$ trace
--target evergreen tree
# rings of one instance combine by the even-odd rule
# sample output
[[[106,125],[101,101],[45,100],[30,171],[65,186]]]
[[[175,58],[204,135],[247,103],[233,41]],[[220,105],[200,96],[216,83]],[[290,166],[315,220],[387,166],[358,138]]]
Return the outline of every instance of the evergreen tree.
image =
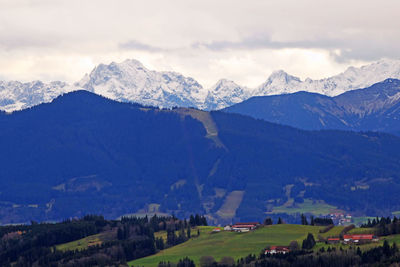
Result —
[[[301,224],[304,225],[308,225],[308,222],[306,216],[303,214],[301,214]]]
[[[122,229],[120,228],[118,228],[117,233],[117,239],[119,240],[123,240],[124,239],[124,235]]]
[[[189,223],[192,227],[196,226],[196,224],[195,219],[193,215],[190,215],[189,222]]]
[[[196,227],[197,225],[201,225],[200,217],[197,213],[195,216],[195,223]]]
[[[180,267],[195,267],[195,265],[193,261],[194,260],[192,260],[187,257],[186,257],[183,259],[179,260],[178,264],[175,266]]]
[[[390,256],[392,252],[389,244],[387,240],[385,240],[383,246],[383,253],[386,254],[384,255],[388,257]]]
[[[167,229],[167,245],[172,246],[176,245],[177,238],[174,230],[169,229],[168,231]]]
[[[272,219],[269,217],[267,217],[264,221],[264,225],[272,225],[273,223]]]
[[[183,226],[179,232],[178,240],[178,244],[179,243],[185,242],[187,240],[185,232]]]
[[[316,243],[314,237],[310,232],[305,240],[303,240],[302,247],[304,249],[312,249],[315,245]]]
[[[159,237],[160,238],[156,238],[156,248],[159,250],[163,250],[164,248],[164,242],[163,238]]]
[[[397,246],[396,242],[394,242],[391,249],[392,251],[392,255],[396,254],[399,250]]]

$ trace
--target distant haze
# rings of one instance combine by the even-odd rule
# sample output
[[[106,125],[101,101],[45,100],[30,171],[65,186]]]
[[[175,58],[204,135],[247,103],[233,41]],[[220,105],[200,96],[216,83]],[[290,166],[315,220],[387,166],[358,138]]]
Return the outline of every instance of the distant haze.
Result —
[[[358,66],[383,58],[399,59],[400,23],[398,16],[400,1],[396,0],[375,1],[365,0],[343,1],[294,0],[268,1],[250,0],[246,1],[226,0],[213,1],[209,0],[196,1],[184,0],[156,1],[152,0],[144,1],[120,0],[116,1],[94,0],[79,1],[75,0],[6,0],[0,2],[0,80],[43,81],[60,80],[70,82],[78,80],[101,62],[121,61],[127,58],[136,58],[152,69],[179,72],[186,76],[194,77],[207,88],[221,78],[226,78],[251,87],[261,84],[274,70],[282,69],[303,79],[309,77],[315,79],[331,76],[343,72],[349,65]]]

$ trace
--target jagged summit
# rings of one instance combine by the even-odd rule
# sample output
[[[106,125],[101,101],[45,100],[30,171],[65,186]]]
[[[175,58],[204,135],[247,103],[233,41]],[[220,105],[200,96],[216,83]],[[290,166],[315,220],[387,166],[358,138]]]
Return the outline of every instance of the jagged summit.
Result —
[[[50,102],[56,97],[65,93],[73,91],[74,87],[71,86],[64,82],[58,81],[47,83],[40,81],[35,81],[23,83],[18,81],[0,81],[0,109],[9,112],[16,110],[19,110],[43,103]]]
[[[249,88],[241,86],[227,79],[222,79],[209,89],[205,88],[194,79],[176,72],[151,70],[145,67],[140,61],[133,59],[128,59],[122,62],[112,62],[108,64],[100,64],[87,74],[79,81],[71,85],[60,81],[48,83],[37,81],[25,83],[15,81],[5,82],[0,80],[0,110],[10,111],[22,109],[50,101],[59,95],[75,90],[83,89],[122,102],[133,102],[165,108],[169,108],[177,106],[184,107],[194,107],[207,110],[221,109],[243,101],[253,96],[260,96],[286,94],[302,91],[318,93],[330,96],[335,96],[345,92],[361,88],[365,88],[389,78],[400,79],[400,60],[384,59],[359,68],[350,67],[340,74],[327,78],[316,80],[308,78],[304,81],[281,70],[275,71],[270,75],[266,81],[256,88]]]
[[[301,80],[297,77],[289,75],[289,74],[282,70],[279,70],[272,73],[264,83],[253,91],[252,96],[258,96],[278,94],[286,93],[290,93],[292,92],[291,88],[295,88],[301,84]]]
[[[188,107],[193,106],[198,107],[201,103],[202,86],[198,82],[193,79],[174,72],[159,72],[147,69],[138,60],[126,60],[121,63],[112,62],[108,65],[101,64],[95,68],[91,73],[83,78],[77,85],[87,90],[107,97],[115,100],[127,102],[136,102],[147,105],[151,105],[166,108],[177,106]]]
[[[230,80],[224,79],[220,79],[214,86],[209,89],[207,96],[204,102],[204,108],[210,110],[222,109],[223,108],[243,101],[249,98],[249,89],[240,86],[234,82]]]

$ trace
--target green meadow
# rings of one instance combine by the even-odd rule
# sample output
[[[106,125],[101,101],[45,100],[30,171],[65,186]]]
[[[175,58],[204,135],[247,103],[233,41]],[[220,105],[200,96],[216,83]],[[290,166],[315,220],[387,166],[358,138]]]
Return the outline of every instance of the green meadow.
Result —
[[[199,263],[201,256],[213,256],[216,260],[220,260],[223,256],[230,256],[236,259],[252,254],[259,254],[266,246],[273,245],[287,245],[294,240],[298,241],[301,246],[302,239],[305,239],[308,233],[312,233],[317,238],[319,231],[324,227],[296,225],[282,224],[263,227],[255,231],[244,233],[227,232],[211,233],[213,227],[199,227],[201,233],[199,237],[195,237],[184,243],[164,250],[154,255],[129,262],[130,266],[157,266],[160,261],[165,261],[176,262],[183,257],[187,256],[195,261],[195,263]]]
[[[229,256],[235,259],[245,257],[250,254],[260,254],[267,246],[276,245],[288,246],[293,239],[298,242],[300,246],[308,233],[312,233],[317,242],[320,235],[324,238],[338,236],[344,227],[342,226],[336,226],[326,233],[318,233],[324,226],[311,226],[287,224],[278,225],[264,226],[254,231],[245,233],[241,233],[222,231],[218,233],[212,233],[214,226],[202,226],[192,229],[192,238],[186,242],[176,246],[163,250],[156,254],[129,262],[129,266],[158,266],[159,261],[177,262],[184,257],[190,257],[197,265],[202,256],[213,256],[217,261],[225,256]],[[115,233],[111,232],[105,232],[95,235],[89,236],[85,238],[56,246],[57,249],[62,251],[87,249],[89,246],[101,244],[103,241],[115,239]],[[363,250],[369,249],[378,245],[382,245],[385,239],[391,243],[395,242],[400,244],[400,235],[390,235],[392,236],[382,237],[378,243],[365,244],[359,247]],[[323,248],[334,247],[338,249],[341,247],[344,249],[349,248],[349,245],[337,244],[326,244],[318,241],[314,249],[315,251]],[[374,228],[355,228],[350,231],[351,234],[360,234],[373,233]],[[166,240],[166,231],[155,232],[155,237],[161,237]],[[200,236],[197,236],[197,230],[200,230]]]
[[[337,211],[337,208],[322,201],[313,201],[309,199],[304,199],[304,203],[290,203],[290,205],[287,203],[281,206],[274,207],[272,211],[271,212],[267,212],[267,214],[277,214],[281,213],[290,214],[312,214],[316,216],[328,214]]]
[[[94,245],[99,245],[103,242],[104,236],[104,234],[100,233],[102,234],[98,234],[86,237],[81,239],[66,243],[55,246],[57,250],[66,251],[71,250],[69,251],[87,249],[89,246]]]

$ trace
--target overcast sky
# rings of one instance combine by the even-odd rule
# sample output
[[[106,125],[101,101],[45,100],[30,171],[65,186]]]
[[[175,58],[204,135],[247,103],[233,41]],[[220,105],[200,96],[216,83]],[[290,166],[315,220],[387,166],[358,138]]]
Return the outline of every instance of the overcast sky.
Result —
[[[221,78],[227,78],[246,86],[255,86],[263,83],[273,70],[282,69],[303,79],[309,77],[314,79],[330,76],[343,71],[350,65],[358,66],[383,58],[400,59],[400,0],[361,0],[357,1],[327,0],[239,0],[158,0],[138,0],[0,0],[0,79],[29,81],[38,79],[46,81],[54,80],[77,81],[97,64],[123,61],[128,58],[135,58],[151,69],[176,71],[194,78],[207,88]]]

